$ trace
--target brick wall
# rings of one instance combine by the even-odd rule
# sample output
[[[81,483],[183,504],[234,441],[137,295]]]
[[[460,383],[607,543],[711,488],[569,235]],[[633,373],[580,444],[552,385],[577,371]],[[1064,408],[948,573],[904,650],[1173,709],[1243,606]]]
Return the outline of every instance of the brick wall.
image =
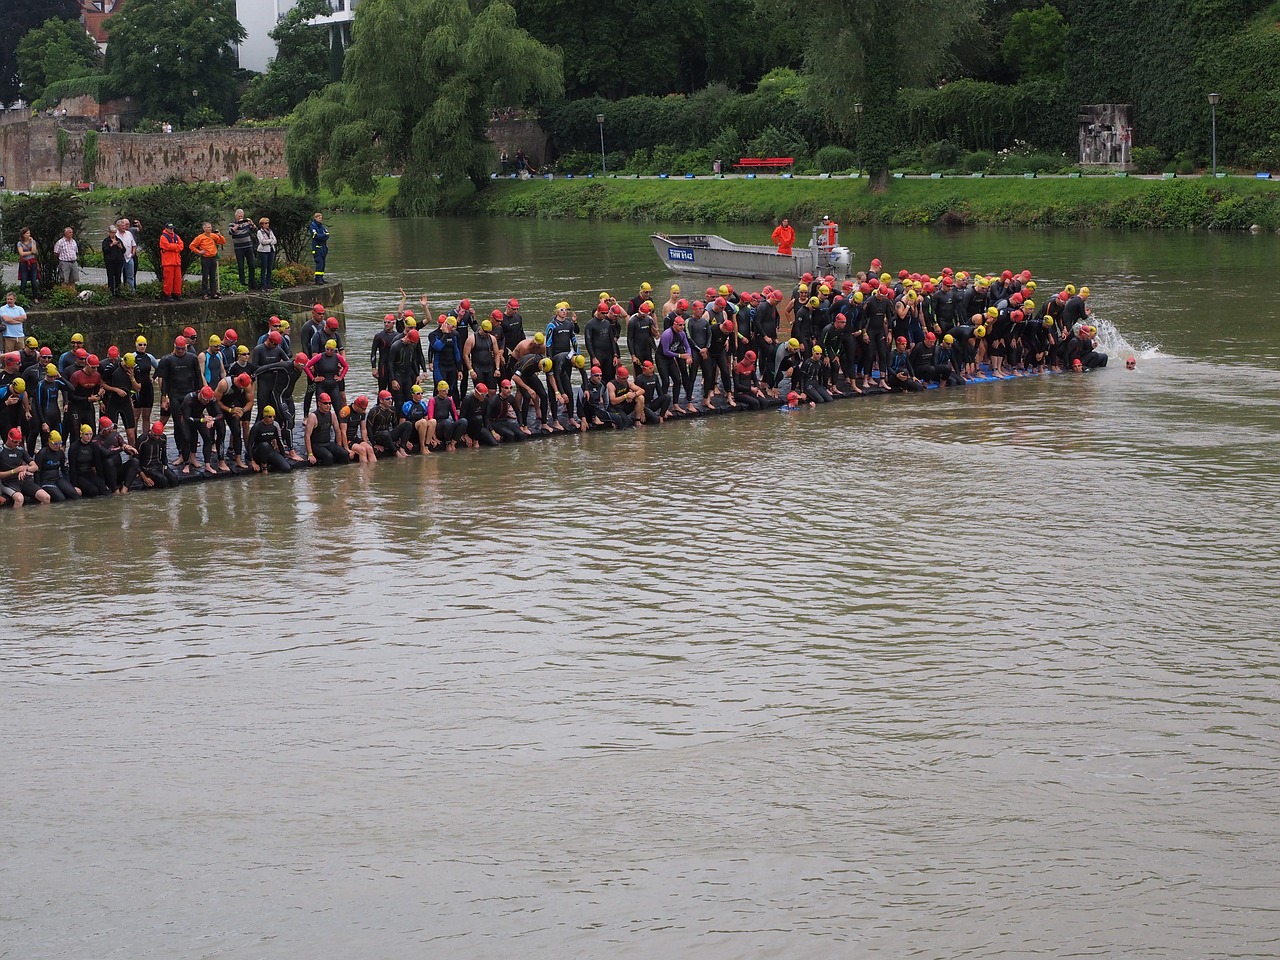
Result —
[[[96,183],[113,187],[156,185],[174,177],[186,181],[227,181],[243,169],[260,178],[287,177],[284,128],[232,129],[219,128],[163,135],[99,133]],[[19,191],[81,181],[84,134],[98,124],[89,118],[69,117],[55,120],[44,118],[0,125],[0,172],[6,176],[8,189]],[[68,146],[60,161],[57,152],[57,131],[60,126],[68,132]]]

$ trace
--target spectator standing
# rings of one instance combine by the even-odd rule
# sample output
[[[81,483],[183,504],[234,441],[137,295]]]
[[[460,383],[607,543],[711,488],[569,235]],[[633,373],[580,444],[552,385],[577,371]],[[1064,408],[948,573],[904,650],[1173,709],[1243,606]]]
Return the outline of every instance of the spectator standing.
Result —
[[[60,278],[63,283],[72,284],[79,284],[80,276],[78,259],[79,251],[73,228],[68,226],[64,230],[64,234],[55,244],[54,252],[59,262]]]
[[[328,250],[327,245],[329,237],[329,232],[323,223],[323,214],[317,211],[308,226],[308,230],[312,243],[312,254],[314,262],[314,280],[317,285],[325,284],[325,269]]]
[[[261,276],[261,289],[265,292],[272,291],[272,272],[276,256],[277,240],[270,226],[270,220],[264,216],[260,221],[256,236]]]
[[[38,256],[39,250],[38,245],[31,235],[30,228],[24,227],[20,230],[17,244],[19,289],[21,293],[26,294],[28,280],[31,285],[31,295],[34,302],[39,303],[39,288],[38,281],[39,275]]]
[[[184,244],[181,238],[176,232],[172,223],[168,223],[162,233],[159,243],[161,252],[161,266],[163,277],[163,296],[176,300],[181,298],[183,286],[183,274],[181,256]]]
[[[137,243],[128,218],[122,218],[116,223],[117,233],[124,248],[124,261],[122,269],[122,276],[123,284],[136,291],[136,251]]]
[[[236,209],[235,220],[230,224],[229,229],[237,262],[240,283],[248,289],[254,289],[257,284],[257,267],[255,253],[255,237],[256,229],[252,221],[247,219],[243,209]],[[246,264],[248,269],[248,277],[246,282]]]
[[[3,323],[3,351],[7,353],[20,351],[24,345],[26,313],[22,307],[16,304],[16,295],[11,290],[6,296],[5,306],[0,306],[0,319]]]
[[[101,249],[107,276],[107,283],[112,297],[119,297],[125,259],[125,246],[119,235],[119,227],[114,223],[109,226],[107,235],[102,242]]]
[[[189,249],[201,256],[201,273],[202,295],[205,300],[221,298],[217,291],[218,249],[227,243],[225,237],[214,231],[210,222],[205,222],[202,226],[202,232],[190,242]]]

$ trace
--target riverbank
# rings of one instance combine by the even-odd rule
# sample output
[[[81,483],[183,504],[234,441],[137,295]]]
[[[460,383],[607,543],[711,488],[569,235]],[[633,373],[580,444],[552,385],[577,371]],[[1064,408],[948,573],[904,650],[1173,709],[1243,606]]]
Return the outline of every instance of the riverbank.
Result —
[[[892,180],[886,192],[873,194],[866,179],[813,178],[583,179],[500,181],[460,202],[456,212],[547,219],[571,218],[702,223],[733,222],[774,222],[785,216],[804,223],[827,214],[846,225],[970,225],[1247,230],[1255,225],[1269,231],[1280,229],[1280,183],[1246,178],[1205,178],[1155,179],[1111,176],[1070,178],[905,178]]]

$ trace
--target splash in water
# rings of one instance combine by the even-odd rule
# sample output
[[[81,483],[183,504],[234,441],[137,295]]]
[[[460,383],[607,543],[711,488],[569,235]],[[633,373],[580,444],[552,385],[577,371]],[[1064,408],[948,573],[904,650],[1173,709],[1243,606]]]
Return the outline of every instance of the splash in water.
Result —
[[[1150,359],[1162,355],[1160,346],[1156,344],[1135,345],[1128,340],[1111,321],[1099,318],[1095,315],[1089,321],[1098,328],[1095,340],[1100,351],[1107,353],[1109,357],[1122,359],[1129,356],[1133,356],[1139,359]]]

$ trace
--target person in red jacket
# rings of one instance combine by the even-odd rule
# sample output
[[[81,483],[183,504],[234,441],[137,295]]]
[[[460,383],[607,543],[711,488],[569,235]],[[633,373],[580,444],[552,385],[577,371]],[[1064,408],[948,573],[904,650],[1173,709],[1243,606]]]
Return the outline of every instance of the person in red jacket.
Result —
[[[163,276],[163,295],[176,300],[181,298],[183,280],[181,256],[184,247],[184,243],[171,223],[166,225],[159,242],[161,253],[161,265]]]
[[[791,255],[795,237],[795,229],[791,227],[787,218],[783,218],[780,225],[772,232],[772,241],[776,244],[778,253],[782,255]]]

